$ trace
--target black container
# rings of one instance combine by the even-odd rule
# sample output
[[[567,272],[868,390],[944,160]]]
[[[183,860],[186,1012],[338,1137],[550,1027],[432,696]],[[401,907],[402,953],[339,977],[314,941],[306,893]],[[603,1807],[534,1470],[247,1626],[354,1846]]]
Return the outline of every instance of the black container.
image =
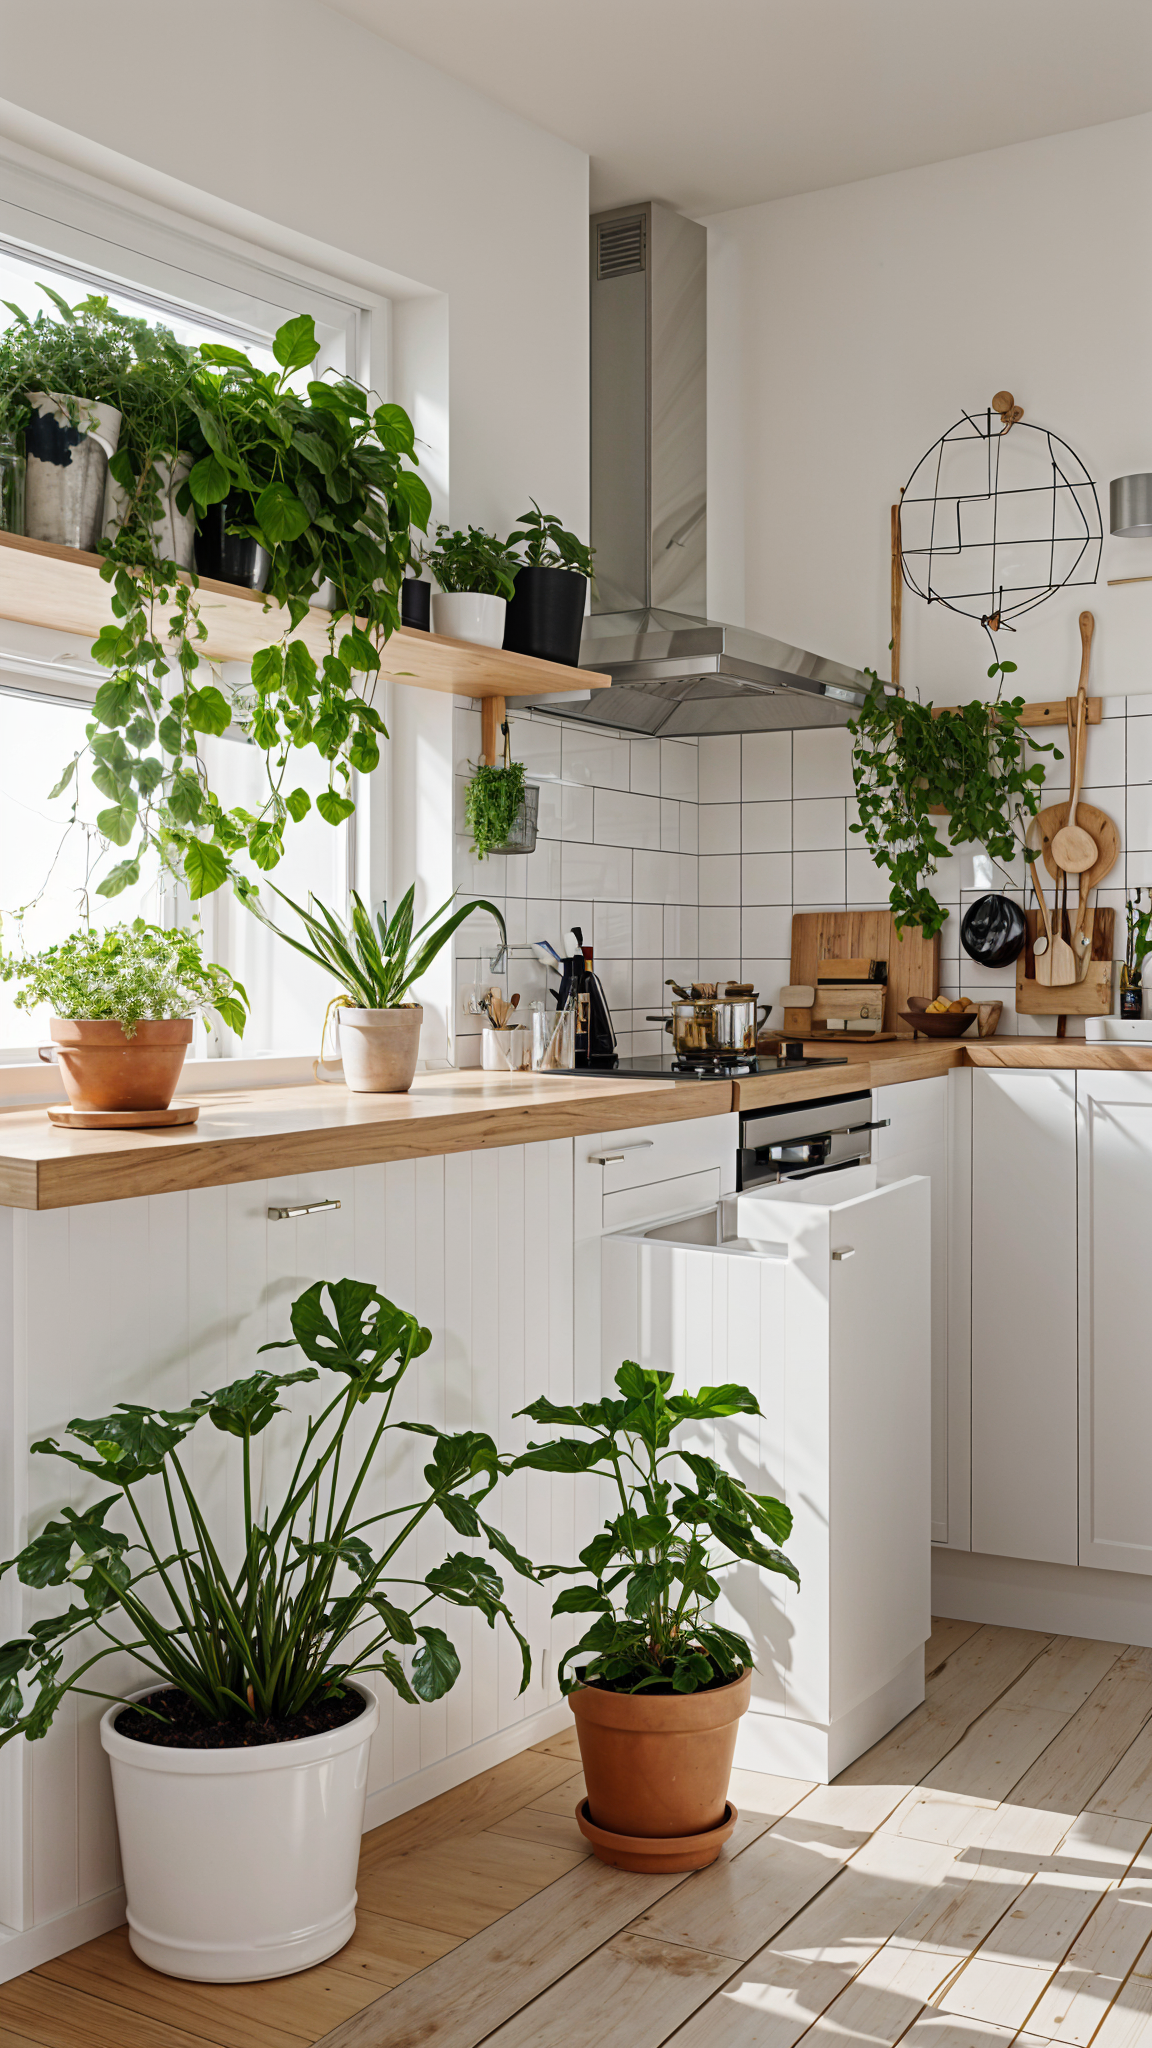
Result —
[[[1120,989],[1120,1014],[1123,1019],[1139,1020],[1142,1015],[1142,990],[1140,986]]]
[[[516,572],[514,596],[508,602],[503,649],[572,666],[578,663],[587,584],[585,576],[564,568],[524,566]]]
[[[429,581],[407,578],[402,582],[401,597],[401,622],[403,626],[419,630],[430,631],[430,601],[431,587]]]
[[[252,500],[247,493],[233,492],[225,500],[212,505],[198,515],[199,523],[195,538],[195,557],[197,573],[202,577],[259,591],[264,589],[270,569],[270,555],[260,544],[244,533],[228,533],[227,528],[253,518]]]
[[[1002,894],[988,894],[978,898],[966,912],[961,925],[961,942],[968,955],[985,967],[997,968],[1009,965],[1017,959],[1025,944],[1027,929],[1023,911],[1013,898]]]

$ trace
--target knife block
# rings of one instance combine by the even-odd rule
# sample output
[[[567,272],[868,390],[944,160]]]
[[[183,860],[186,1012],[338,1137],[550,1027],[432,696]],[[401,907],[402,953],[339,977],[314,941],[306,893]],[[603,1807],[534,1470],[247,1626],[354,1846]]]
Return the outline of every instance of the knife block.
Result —
[[[1092,943],[1085,979],[1069,984],[1047,987],[1036,982],[1033,942],[1042,925],[1039,910],[1031,909],[1025,913],[1028,932],[1026,944],[1016,962],[1016,1011],[1023,1015],[1108,1015],[1112,1006],[1112,951],[1115,913],[1112,908],[1093,910]],[[1066,912],[1063,923],[1064,935],[1071,941],[1073,920]]]

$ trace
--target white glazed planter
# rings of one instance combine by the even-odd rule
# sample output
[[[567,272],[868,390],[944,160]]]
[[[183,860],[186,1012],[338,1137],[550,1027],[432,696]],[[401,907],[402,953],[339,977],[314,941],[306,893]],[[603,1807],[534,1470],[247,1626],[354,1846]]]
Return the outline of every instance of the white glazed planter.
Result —
[[[268,1747],[209,1751],[160,1747],[125,1739],[113,1726],[122,1704],[109,1708],[100,1721],[101,1744],[110,1758],[132,1950],[151,1968],[176,1977],[219,1983],[258,1981],[305,1969],[331,1956],[349,1940],[355,1928],[356,1876],[367,1784],[370,1742],[379,1720],[379,1705],[367,1686],[355,1685],[367,1703],[363,1715],[334,1731]]]
[[[409,1005],[390,1009],[363,1009],[341,1006],[337,1012],[340,1050],[345,1082],[355,1092],[407,1093],[415,1074],[423,1015],[421,1005]]]
[[[152,527],[158,558],[172,561],[185,570],[192,570],[194,563],[195,518],[191,508],[186,514],[179,511],[176,501],[180,488],[190,473],[193,463],[192,455],[183,453],[175,457],[157,457],[155,465],[161,512]],[[109,470],[105,485],[103,534],[105,538],[114,539],[122,526],[130,496],[116,481]]]
[[[456,639],[498,648],[503,645],[507,606],[507,600],[502,597],[479,593],[452,593],[434,592],[431,598],[433,632]]]

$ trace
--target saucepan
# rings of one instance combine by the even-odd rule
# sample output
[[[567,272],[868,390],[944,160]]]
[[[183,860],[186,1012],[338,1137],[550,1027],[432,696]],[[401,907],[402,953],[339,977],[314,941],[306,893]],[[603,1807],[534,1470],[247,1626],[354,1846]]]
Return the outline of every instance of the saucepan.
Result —
[[[647,1019],[663,1022],[665,1031],[671,1035],[676,1054],[685,1057],[721,1058],[754,1051],[759,1030],[770,1013],[772,1005],[759,1002],[755,995],[743,997],[719,997],[672,1001],[669,1015]]]

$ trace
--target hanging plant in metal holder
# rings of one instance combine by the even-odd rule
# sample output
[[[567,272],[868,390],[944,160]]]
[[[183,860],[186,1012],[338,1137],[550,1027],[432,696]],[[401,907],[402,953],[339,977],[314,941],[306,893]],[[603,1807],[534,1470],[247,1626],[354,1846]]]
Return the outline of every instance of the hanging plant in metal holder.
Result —
[[[506,718],[500,727],[504,738],[504,759],[501,766],[478,764],[467,789],[465,804],[466,823],[473,837],[473,850],[480,860],[493,851],[504,855],[532,853],[536,848],[539,796],[539,785],[526,783],[523,763],[512,763],[509,724]]]
[[[1011,620],[1037,607],[1060,590],[1096,582],[1102,549],[1102,518],[1096,487],[1080,459],[1059,435],[1026,420],[1010,392],[1000,391],[983,413],[965,413],[926,451],[901,492],[899,540],[904,583],[921,598],[978,621],[986,631],[1014,630]]]

